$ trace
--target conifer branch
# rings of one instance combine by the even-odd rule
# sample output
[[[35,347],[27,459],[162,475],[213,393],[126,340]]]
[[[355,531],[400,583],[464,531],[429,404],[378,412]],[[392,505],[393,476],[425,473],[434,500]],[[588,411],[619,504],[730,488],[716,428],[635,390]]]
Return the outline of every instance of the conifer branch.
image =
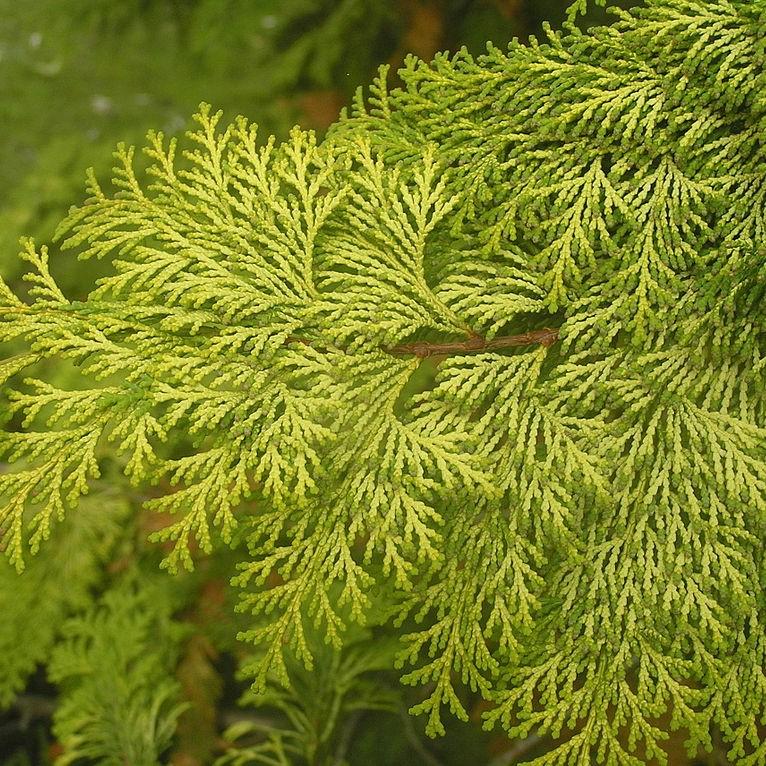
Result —
[[[192,565],[190,545],[207,551],[232,541],[246,501],[248,558],[239,564],[240,610],[253,617],[239,638],[259,648],[245,668],[261,692],[273,679],[286,684],[291,657],[312,668],[321,655],[308,641],[315,629],[337,647],[354,622],[410,624],[396,662],[428,696],[409,711],[426,716],[429,736],[444,734],[443,711],[468,719],[457,679],[493,704],[483,717],[516,740],[538,735],[553,747],[536,765],[666,763],[667,715],[690,751],[712,747],[711,731],[720,730],[738,766],[766,764],[766,590],[762,576],[766,533],[766,407],[762,257],[766,218],[764,0],[654,0],[607,31],[547,33],[547,43],[405,64],[402,89],[390,93],[382,79],[324,141],[297,129],[285,143],[261,142],[244,118],[227,127],[204,105],[184,145],[149,136],[152,183],[145,190],[133,169],[133,151],[120,148],[113,195],[91,184],[91,196],[59,229],[82,257],[108,258],[113,268],[83,302],[68,302],[49,273],[47,253],[27,248],[31,302],[27,306],[0,282],[0,339],[27,347],[0,367],[8,385],[10,428],[0,437],[0,454],[19,467],[0,473],[0,534],[17,565],[29,540],[33,551],[81,501],[112,444],[132,482],[168,487],[148,504],[173,520],[153,537],[176,542],[168,563]],[[553,365],[540,353],[475,353],[558,341],[559,328],[498,336],[510,322],[554,314],[563,317],[571,342]],[[70,727],[72,738],[100,731],[92,684],[71,680],[66,656],[52,667],[94,722]],[[37,358],[76,368],[72,390],[16,374]],[[412,356],[445,358],[424,386],[413,375]],[[176,710],[160,696],[152,724],[170,737]],[[82,624],[85,638],[102,614],[123,614],[116,600]],[[10,675],[14,692],[43,645]],[[158,698],[141,678],[139,700]],[[439,343],[405,338],[462,338]],[[138,624],[139,639],[156,628]]]

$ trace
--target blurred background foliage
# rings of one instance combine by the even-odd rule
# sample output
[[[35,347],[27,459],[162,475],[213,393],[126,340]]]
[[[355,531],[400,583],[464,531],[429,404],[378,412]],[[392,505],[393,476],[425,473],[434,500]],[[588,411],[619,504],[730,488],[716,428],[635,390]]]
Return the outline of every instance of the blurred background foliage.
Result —
[[[464,702],[473,719],[469,726],[452,720],[445,737],[432,743],[422,734],[423,722],[405,713],[418,700],[399,684],[384,624],[357,631],[342,652],[322,651],[316,672],[291,667],[292,690],[272,689],[263,698],[242,697],[247,687],[245,648],[232,640],[243,624],[227,584],[245,551],[234,549],[197,562],[196,573],[181,578],[157,577],[158,555],[145,538],[161,522],[137,508],[144,499],[119,479],[119,465],[112,459],[101,484],[30,565],[20,580],[0,557],[0,618],[5,626],[0,647],[0,766],[126,762],[107,755],[115,741],[140,766],[160,761],[178,766],[268,764],[444,766],[508,766],[543,752],[546,744],[533,737],[518,743],[479,728],[483,702],[466,690]],[[261,136],[283,137],[294,123],[324,132],[359,85],[369,84],[382,62],[395,69],[410,52],[428,60],[439,50],[482,52],[488,40],[502,47],[513,38],[539,34],[546,19],[556,26],[565,18],[566,0],[0,0],[0,274],[14,284],[20,279],[19,238],[26,235],[46,244],[69,206],[83,199],[85,168],[93,166],[99,178],[108,178],[116,143],[139,143],[150,127],[172,135],[184,131],[200,100],[261,124]],[[52,247],[52,268],[72,297],[84,295],[103,263],[78,264]],[[600,9],[582,20],[583,25],[606,18]],[[679,752],[673,763],[689,763]],[[49,662],[47,677],[38,667]]]

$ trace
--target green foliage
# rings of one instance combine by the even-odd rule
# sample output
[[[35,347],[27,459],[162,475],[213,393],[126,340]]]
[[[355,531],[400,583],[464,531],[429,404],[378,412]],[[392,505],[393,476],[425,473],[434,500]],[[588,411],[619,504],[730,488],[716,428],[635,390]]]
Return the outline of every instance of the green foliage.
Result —
[[[310,673],[298,663],[292,663],[289,674],[290,682],[286,688],[270,680],[263,694],[246,693],[242,701],[243,706],[258,708],[261,720],[243,720],[232,725],[225,734],[225,739],[232,743],[228,752],[216,761],[216,766],[249,766],[253,764],[281,764],[285,766],[297,766],[304,763],[318,765],[343,763],[363,712],[376,711],[392,714],[400,712],[401,701],[396,691],[373,676],[377,672],[390,670],[397,647],[395,638],[374,635],[369,631],[357,628],[346,639],[342,653],[335,651],[315,635],[309,639],[315,654],[316,669]],[[270,713],[277,713],[280,720],[264,717]]]
[[[575,0],[569,7],[567,12],[569,20],[572,21],[576,19],[578,15],[587,13],[589,5],[588,0]],[[595,5],[606,6],[606,0],[595,0]]]
[[[86,608],[90,602],[90,589],[101,579],[103,566],[120,532],[128,512],[127,504],[113,493],[103,489],[82,502],[76,514],[69,515],[62,523],[56,534],[56,545],[45,547],[20,577],[6,560],[0,561],[0,613],[3,619],[0,634],[0,709],[11,704],[16,694],[24,688],[28,677],[38,664],[46,661],[52,645],[60,632],[62,622],[74,612]]]
[[[81,257],[105,259],[111,270],[81,302],[67,298],[50,274],[46,249],[27,246],[28,300],[3,287],[0,338],[27,344],[29,353],[6,362],[11,377],[39,358],[75,364],[82,378],[70,388],[13,377],[10,407],[23,423],[3,434],[3,451],[22,468],[0,475],[0,519],[10,560],[21,568],[28,539],[34,549],[49,536],[52,519],[74,513],[108,443],[123,457],[126,475],[138,485],[161,487],[146,505],[170,520],[154,539],[171,545],[165,564],[172,570],[244,536],[249,552],[235,580],[249,625],[239,637],[256,648],[246,672],[305,736],[305,720],[271,684],[290,685],[292,664],[321,668],[311,637],[318,630],[339,653],[354,623],[393,623],[400,628],[402,680],[424,690],[412,713],[426,715],[429,735],[444,734],[443,709],[467,721],[466,688],[492,704],[484,719],[515,737],[547,736],[548,750],[530,763],[544,765],[668,763],[666,739],[679,729],[690,755],[726,741],[730,763],[753,766],[766,759],[766,662],[764,536],[766,532],[766,326],[762,307],[766,164],[766,3],[740,0],[652,0],[645,9],[617,13],[617,24],[583,33],[571,25],[527,46],[406,63],[401,90],[389,91],[383,77],[323,141],[296,128],[286,142],[262,144],[244,117],[222,126],[220,114],[203,105],[184,144],[151,132],[145,151],[152,184],[138,182],[132,149],[118,149],[113,190],[89,178],[89,200],[66,218],[58,233]],[[118,616],[142,594],[115,596],[75,630]],[[274,732],[252,762],[293,739]],[[151,611],[136,622],[137,636],[147,636]]]
[[[106,593],[89,611],[66,622],[62,628],[64,640],[57,645],[48,665],[49,677],[60,686],[61,695],[54,717],[54,731],[67,751],[57,760],[58,766],[87,760],[106,766],[155,766],[171,741],[180,710],[178,684],[173,675],[182,628],[171,620],[173,608],[172,591],[145,578],[126,577]]]
[[[176,56],[208,78],[217,80],[225,90],[226,80],[241,81],[235,88],[263,110],[267,98],[284,98],[300,88],[313,87],[327,88],[338,84],[346,88],[364,80],[400,37],[403,19],[397,19],[397,5],[366,0],[262,0],[257,3],[240,0],[191,0],[182,4],[167,0],[144,0],[132,2],[109,0],[69,0],[72,13],[86,30],[108,35],[140,34],[149,39],[155,35],[174,47]],[[247,62],[250,73],[243,69],[243,61]]]

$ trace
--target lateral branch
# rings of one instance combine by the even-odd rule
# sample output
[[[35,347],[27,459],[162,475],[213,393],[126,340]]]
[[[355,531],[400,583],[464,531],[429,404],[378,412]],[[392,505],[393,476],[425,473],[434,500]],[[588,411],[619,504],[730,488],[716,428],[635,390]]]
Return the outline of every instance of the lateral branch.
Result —
[[[432,343],[421,341],[391,347],[385,350],[393,354],[411,354],[420,358],[436,356],[496,350],[539,343],[547,348],[553,345],[559,337],[557,328],[544,328],[512,336],[502,336],[487,340],[477,335],[463,341],[454,341],[439,343]]]
[[[422,341],[382,348],[388,353],[398,355],[413,355],[418,358],[422,358],[496,350],[539,343],[547,348],[553,345],[559,338],[558,328],[544,328],[512,336],[501,336],[488,340],[476,335],[464,341],[452,341],[439,343]],[[289,335],[284,342],[289,343],[298,343],[314,347],[314,341],[304,338]]]

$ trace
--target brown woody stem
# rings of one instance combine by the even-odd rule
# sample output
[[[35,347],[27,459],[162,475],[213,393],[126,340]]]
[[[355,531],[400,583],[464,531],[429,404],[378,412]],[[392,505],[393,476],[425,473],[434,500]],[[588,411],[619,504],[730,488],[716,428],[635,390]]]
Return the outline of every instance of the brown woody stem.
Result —
[[[545,328],[516,335],[498,337],[488,340],[476,335],[464,341],[455,341],[436,343],[421,341],[384,348],[385,351],[391,354],[413,355],[420,358],[496,350],[539,343],[547,348],[553,345],[559,339],[558,329],[552,328]],[[311,346],[313,341],[300,337],[290,336],[286,339],[286,343],[299,343]]]
[[[558,338],[558,329],[544,328],[517,335],[496,337],[490,340],[485,340],[479,336],[475,336],[465,341],[457,341],[441,343],[431,343],[422,341],[394,346],[386,349],[391,354],[412,354],[419,358],[435,356],[497,350],[506,348],[529,345],[537,343],[549,348]]]

